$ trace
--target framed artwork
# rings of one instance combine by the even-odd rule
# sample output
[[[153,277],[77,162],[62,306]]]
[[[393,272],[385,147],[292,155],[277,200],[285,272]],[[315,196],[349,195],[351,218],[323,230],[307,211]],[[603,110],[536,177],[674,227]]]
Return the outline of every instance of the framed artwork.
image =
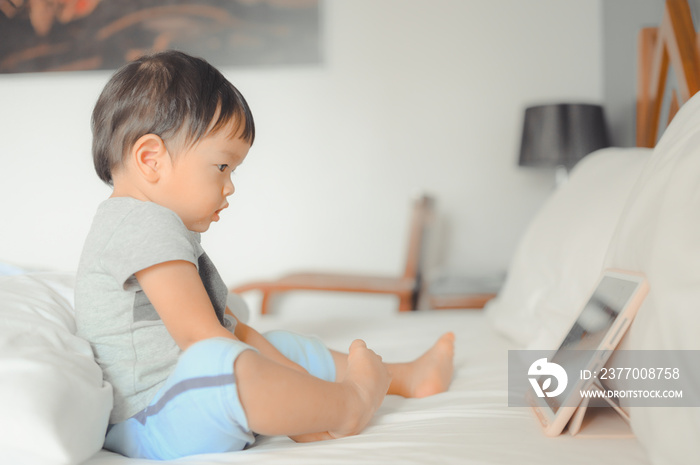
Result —
[[[217,67],[240,66],[247,67],[321,63],[319,0],[0,0],[0,73],[113,69],[146,53],[175,49],[205,58]]]

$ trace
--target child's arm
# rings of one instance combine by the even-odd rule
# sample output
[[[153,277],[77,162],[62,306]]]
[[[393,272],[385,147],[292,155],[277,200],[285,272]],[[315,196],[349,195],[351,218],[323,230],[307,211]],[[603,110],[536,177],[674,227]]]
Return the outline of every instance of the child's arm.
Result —
[[[258,349],[261,354],[276,362],[301,372],[306,373],[304,368],[286,357],[261,334],[251,327],[241,322],[227,307],[225,312],[236,319],[237,323],[233,334],[240,340]]]
[[[258,349],[261,354],[278,363],[305,373],[303,368],[285,357],[259,333],[248,326],[238,321],[235,332],[231,333],[220,324],[205,288],[194,264],[186,261],[171,261],[155,265],[136,273],[136,278],[161,318],[169,332],[180,348],[184,350],[197,341],[214,337],[226,337],[238,339]],[[228,312],[233,315],[228,308]]]
[[[135,273],[137,279],[143,290],[159,315],[171,335],[180,348],[184,350],[194,343],[206,339],[214,337],[224,337],[237,339],[235,335],[222,326],[219,321],[195,265],[186,261],[170,261],[155,265]]]

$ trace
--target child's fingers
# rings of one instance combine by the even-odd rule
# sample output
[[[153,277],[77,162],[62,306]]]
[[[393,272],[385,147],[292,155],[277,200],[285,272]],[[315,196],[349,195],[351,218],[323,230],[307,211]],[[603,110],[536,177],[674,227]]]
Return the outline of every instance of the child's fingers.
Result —
[[[363,340],[359,339],[356,339],[351,343],[350,348],[351,351],[354,350],[361,348],[367,348],[366,344]]]

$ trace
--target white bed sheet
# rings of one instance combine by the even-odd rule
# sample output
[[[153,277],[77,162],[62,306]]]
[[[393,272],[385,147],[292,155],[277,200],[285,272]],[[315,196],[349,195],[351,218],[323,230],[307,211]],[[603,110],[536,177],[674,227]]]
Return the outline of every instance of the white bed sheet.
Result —
[[[354,338],[362,338],[388,362],[417,358],[443,331],[452,330],[456,335],[455,377],[449,392],[424,399],[405,399],[394,396],[387,397],[374,419],[361,435],[336,440],[298,445],[286,437],[260,437],[253,447],[239,452],[193,456],[177,461],[186,464],[254,463],[310,464],[387,464],[391,463],[460,464],[588,464],[593,462],[637,465],[650,463],[637,439],[599,439],[572,437],[567,434],[552,439],[544,436],[528,408],[507,407],[507,350],[515,347],[507,340],[495,333],[482,312],[473,310],[418,312],[373,318],[332,317],[317,319],[264,317],[253,324],[259,330],[283,329],[320,336],[331,348],[345,350]],[[159,462],[130,459],[102,450],[87,461],[84,465],[134,465]]]

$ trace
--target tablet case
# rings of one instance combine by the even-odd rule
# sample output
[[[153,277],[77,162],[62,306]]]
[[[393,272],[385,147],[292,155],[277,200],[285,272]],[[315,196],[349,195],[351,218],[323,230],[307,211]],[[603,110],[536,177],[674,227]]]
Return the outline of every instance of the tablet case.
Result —
[[[568,427],[568,431],[572,436],[594,438],[633,438],[634,436],[630,425],[629,415],[617,404],[606,397],[598,398],[594,400],[604,400],[606,405],[600,406],[591,406],[592,397],[588,397],[583,399],[580,405],[574,413]],[[596,383],[594,383],[587,389],[603,391],[603,388]]]

